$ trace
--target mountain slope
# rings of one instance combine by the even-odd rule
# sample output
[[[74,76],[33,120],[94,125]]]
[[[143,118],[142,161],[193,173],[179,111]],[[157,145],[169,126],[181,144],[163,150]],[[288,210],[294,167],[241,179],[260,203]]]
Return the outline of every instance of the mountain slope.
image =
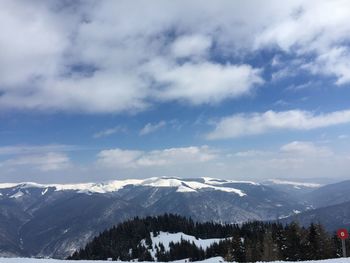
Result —
[[[300,198],[298,199],[303,200],[304,196],[305,195],[318,189],[323,186],[321,185],[322,184],[306,182],[308,183],[288,180],[274,179],[271,179],[264,181],[263,184],[272,188],[289,194],[295,198]]]
[[[181,179],[177,178],[150,178],[142,180],[122,180],[103,183],[95,183],[68,185],[45,185],[32,183],[10,184],[0,184],[0,255],[43,256],[48,256],[61,258],[66,256],[104,229],[124,220],[135,216],[156,215],[167,213],[174,213],[190,217],[201,222],[206,221],[237,223],[254,220],[273,220],[282,216],[292,215],[294,210],[303,210],[305,206],[292,199],[286,194],[263,185],[250,182],[241,182],[208,178]]]
[[[297,224],[283,225],[278,223],[248,222],[241,225],[210,223],[201,223],[176,215],[167,214],[155,217],[137,218],[123,222],[114,227],[103,232],[96,237],[83,248],[77,251],[69,258],[80,260],[84,259],[99,260],[110,258],[114,260],[137,261],[172,261],[188,258],[190,262],[215,256],[219,256],[235,262],[248,262],[280,260],[290,260],[323,259],[337,256],[338,240],[324,231],[321,225],[313,225],[308,228],[300,228]]]
[[[350,180],[346,180],[348,181],[343,181],[338,183],[326,185],[307,194],[304,198],[311,204],[316,208],[334,205],[350,201]]]
[[[310,210],[284,219],[279,221],[289,223],[293,221],[299,222],[302,226],[308,226],[312,223],[320,223],[329,231],[333,232],[340,228],[345,228],[350,229],[350,202],[347,202],[336,205],[318,208],[314,210]]]

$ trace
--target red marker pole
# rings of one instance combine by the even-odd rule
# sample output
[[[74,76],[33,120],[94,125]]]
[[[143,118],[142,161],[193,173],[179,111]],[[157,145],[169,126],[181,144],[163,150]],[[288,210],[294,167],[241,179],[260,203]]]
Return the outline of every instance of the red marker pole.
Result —
[[[343,257],[346,257],[346,251],[345,238],[346,240],[349,236],[349,234],[347,230],[348,229],[340,229],[337,231],[337,235],[342,241],[342,247]]]

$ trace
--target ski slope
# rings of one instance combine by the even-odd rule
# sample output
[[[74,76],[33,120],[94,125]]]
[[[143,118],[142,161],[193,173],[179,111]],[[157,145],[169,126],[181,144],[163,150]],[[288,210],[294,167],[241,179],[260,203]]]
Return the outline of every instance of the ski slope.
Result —
[[[194,237],[195,236],[188,235],[181,232],[177,233],[171,233],[159,231],[161,232],[157,235],[154,235],[154,233],[151,233],[152,247],[149,251],[151,255],[155,260],[156,258],[156,246],[160,243],[162,243],[166,252],[170,250],[170,246],[169,246],[171,242],[176,243],[180,243],[182,239],[183,240],[187,241],[196,245],[196,247],[201,248],[205,250],[215,243],[219,243],[221,241],[226,239],[224,238],[202,239]],[[146,241],[142,239],[141,244],[146,247]]]
[[[200,247],[205,250],[213,244],[225,240],[224,238],[203,239],[197,238],[193,236],[185,234],[181,232],[177,233],[172,233],[164,232],[160,231],[159,235],[155,236],[151,232],[151,238],[153,246],[154,250],[156,245],[160,244],[161,243],[165,246],[165,251],[169,251],[170,250],[169,246],[170,242],[176,243],[180,243],[182,239],[192,243],[193,243],[198,247]]]

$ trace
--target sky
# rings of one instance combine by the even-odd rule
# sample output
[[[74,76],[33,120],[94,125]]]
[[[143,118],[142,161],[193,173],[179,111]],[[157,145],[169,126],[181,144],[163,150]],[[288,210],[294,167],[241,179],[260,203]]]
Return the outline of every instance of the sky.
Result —
[[[350,4],[348,0],[317,1],[287,0],[220,0],[216,1],[124,0],[74,1],[2,0],[0,7],[0,182],[34,181],[44,183],[67,183],[161,176],[194,177],[206,176],[227,179],[262,181],[271,178],[293,179],[301,181],[315,181],[325,178],[332,180],[350,179]]]

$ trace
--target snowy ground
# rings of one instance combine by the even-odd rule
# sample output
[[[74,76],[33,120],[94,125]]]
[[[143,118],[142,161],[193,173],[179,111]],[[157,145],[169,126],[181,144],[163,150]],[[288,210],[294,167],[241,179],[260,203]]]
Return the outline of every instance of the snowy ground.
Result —
[[[153,246],[152,245],[153,249],[150,251],[152,255],[153,251],[155,254],[155,246],[160,244],[161,242],[164,246],[166,252],[170,250],[169,246],[170,242],[176,243],[180,243],[182,241],[180,240],[185,240],[195,244],[198,247],[200,247],[205,250],[213,244],[215,243],[219,243],[221,241],[226,239],[222,238],[208,239],[203,239],[197,238],[193,236],[185,234],[181,232],[177,233],[171,233],[159,231],[161,232],[156,236],[155,237],[153,233],[151,233],[151,238]],[[145,239],[140,242],[145,246]]]
[[[170,242],[176,243],[180,243],[182,241],[180,240],[185,240],[195,244],[198,248],[201,248],[205,250],[209,247],[215,243],[219,243],[220,241],[225,240],[224,238],[208,239],[203,239],[197,238],[193,236],[185,234],[181,232],[177,233],[171,233],[159,231],[161,232],[156,236],[152,232],[151,235],[152,245],[152,249],[148,249],[151,255],[155,260],[156,258],[156,245],[163,244],[165,251],[169,251],[170,247],[169,246]],[[142,239],[141,244],[146,247],[146,241]]]
[[[18,258],[0,258],[0,263],[53,263],[58,263],[73,262],[77,263],[106,262],[110,262],[112,261],[76,261],[64,260],[44,259],[40,259]],[[317,261],[305,261],[303,262],[311,263],[315,262],[316,263],[350,263],[350,258],[342,258],[338,259],[323,260]],[[222,258],[220,257],[214,257],[216,258],[211,258],[203,261],[199,261],[197,262],[206,263],[217,263],[224,262]],[[176,261],[173,261],[173,263],[184,263],[189,261],[187,260],[180,260]],[[112,262],[126,263],[125,261],[114,261]],[[276,261],[273,263],[281,263],[284,261]],[[302,263],[302,261],[297,262]]]
[[[78,261],[64,260],[44,259],[39,259],[19,258],[0,258],[0,263],[50,263],[59,263],[72,262],[76,263],[101,262],[111,262],[128,263],[124,261],[92,261],[84,260]],[[216,258],[211,258],[203,261],[199,261],[199,262],[204,263],[217,263],[224,262],[222,258],[220,257],[214,257]],[[188,262],[190,261],[184,259],[184,260],[173,261],[173,263],[183,263]],[[335,262],[338,263],[343,263],[341,262]]]

